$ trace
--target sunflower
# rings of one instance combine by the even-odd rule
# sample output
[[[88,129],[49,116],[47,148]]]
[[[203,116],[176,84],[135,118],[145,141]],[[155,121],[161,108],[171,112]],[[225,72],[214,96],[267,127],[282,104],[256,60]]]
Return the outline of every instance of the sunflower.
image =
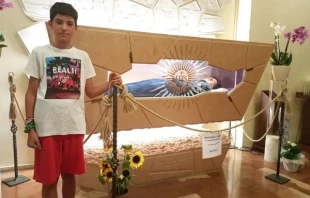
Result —
[[[110,168],[108,168],[104,170],[104,174],[108,180],[109,182],[113,182],[112,181],[113,170]]]
[[[127,177],[130,175],[130,171],[126,169],[125,168],[122,172],[122,176]]]
[[[100,168],[100,169],[111,168],[111,165],[106,161],[102,161],[98,163],[98,164]]]
[[[108,147],[104,147],[104,151],[108,153],[112,151],[113,148],[112,145]]]
[[[102,169],[103,167],[103,162],[101,160],[98,164],[99,168]]]
[[[132,150],[132,145],[122,145],[121,149],[122,148],[125,154],[126,153],[132,152],[133,148]]]
[[[139,168],[144,162],[144,158],[143,154],[139,151],[137,151],[131,156],[130,161],[130,166],[133,168]]]

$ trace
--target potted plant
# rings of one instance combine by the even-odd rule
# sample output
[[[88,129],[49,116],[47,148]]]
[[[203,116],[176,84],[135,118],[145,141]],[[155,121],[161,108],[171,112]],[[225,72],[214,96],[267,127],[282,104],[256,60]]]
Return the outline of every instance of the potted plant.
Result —
[[[301,150],[296,143],[288,141],[285,145],[284,143],[281,153],[281,160],[283,163],[284,169],[287,171],[292,172],[296,172],[301,169],[302,169],[305,164],[307,160],[305,156],[302,152]]]
[[[117,170],[116,179],[116,195],[119,196],[123,196],[127,194],[129,185],[131,182],[132,177],[134,176],[131,171],[131,169],[136,169],[142,166],[144,162],[144,158],[143,154],[139,151],[133,151],[132,145],[124,145],[120,148],[124,151],[124,156],[122,161],[121,162],[121,170],[120,174]],[[101,161],[99,163],[100,172],[98,177],[100,182],[104,185],[108,180],[108,182],[112,182],[113,169],[112,170],[113,164],[113,162],[112,153],[108,153],[105,158]]]
[[[294,43],[298,43],[301,45],[305,42],[308,37],[308,30],[304,27],[306,26],[301,26],[297,28],[292,32],[290,31],[284,34],[284,38],[286,39],[286,43],[285,50],[283,51],[281,50],[280,43],[280,36],[286,27],[282,26],[278,23],[276,23],[272,22],[269,26],[273,28],[275,32],[275,45],[274,50],[272,53],[270,62],[271,64],[272,74],[275,80],[280,80],[278,81],[286,80],[289,74],[291,68],[290,66],[292,62],[293,58],[292,52],[288,51],[289,44],[290,42]]]
[[[6,0],[0,0],[0,11],[4,10],[6,8],[13,8],[13,4],[10,2]],[[2,48],[7,47],[7,45],[3,44],[1,44],[2,43],[6,40],[5,39],[3,33],[0,33],[0,54],[0,58],[2,53]]]

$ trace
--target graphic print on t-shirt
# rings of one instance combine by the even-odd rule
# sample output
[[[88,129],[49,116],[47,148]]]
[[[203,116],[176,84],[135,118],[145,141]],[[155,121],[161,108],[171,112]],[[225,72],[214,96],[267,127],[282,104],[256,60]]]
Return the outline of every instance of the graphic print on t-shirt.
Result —
[[[80,95],[80,87],[81,65],[81,59],[74,59],[66,57],[48,57],[45,59],[46,63],[46,70],[47,84],[47,88],[45,96],[45,99],[79,99]]]

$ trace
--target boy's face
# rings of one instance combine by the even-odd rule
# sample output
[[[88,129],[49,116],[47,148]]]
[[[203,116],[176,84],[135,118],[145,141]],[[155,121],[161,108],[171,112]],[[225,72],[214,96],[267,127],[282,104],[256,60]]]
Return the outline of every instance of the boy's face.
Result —
[[[210,77],[206,79],[205,79],[210,85],[212,89],[217,83],[217,80],[214,78]]]
[[[57,14],[53,20],[54,21],[49,21],[49,25],[54,34],[55,38],[56,41],[59,42],[64,43],[68,43],[70,42],[73,35],[77,29],[77,27],[76,25],[73,17],[67,15],[63,15]]]

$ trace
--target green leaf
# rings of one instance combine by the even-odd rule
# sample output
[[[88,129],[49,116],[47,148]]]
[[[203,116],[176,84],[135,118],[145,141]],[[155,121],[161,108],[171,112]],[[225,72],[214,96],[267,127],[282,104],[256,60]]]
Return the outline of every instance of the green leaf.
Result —
[[[128,161],[124,161],[122,165],[122,168],[125,169],[130,169],[130,162]]]
[[[285,65],[289,66],[292,62],[292,54],[291,52],[289,56],[287,60],[286,58]]]
[[[282,52],[279,54],[281,54],[280,58],[279,65],[284,65],[288,55],[287,53]]]
[[[105,180],[104,180],[103,176],[98,175],[100,176],[98,176],[99,181],[103,184],[105,184]]]
[[[275,52],[272,52],[271,57],[274,63],[278,63],[277,56],[276,58]]]
[[[8,47],[6,46],[8,45],[1,44],[0,43],[0,48]]]
[[[130,181],[126,180],[124,183],[124,187],[127,188],[128,188],[128,187],[130,183]]]
[[[275,62],[271,61],[270,60],[271,65],[277,65]]]
[[[132,149],[132,145],[122,145],[122,147],[120,148],[125,149],[129,149],[127,150]]]
[[[2,34],[0,34],[0,42],[4,42],[5,40],[4,35]]]

